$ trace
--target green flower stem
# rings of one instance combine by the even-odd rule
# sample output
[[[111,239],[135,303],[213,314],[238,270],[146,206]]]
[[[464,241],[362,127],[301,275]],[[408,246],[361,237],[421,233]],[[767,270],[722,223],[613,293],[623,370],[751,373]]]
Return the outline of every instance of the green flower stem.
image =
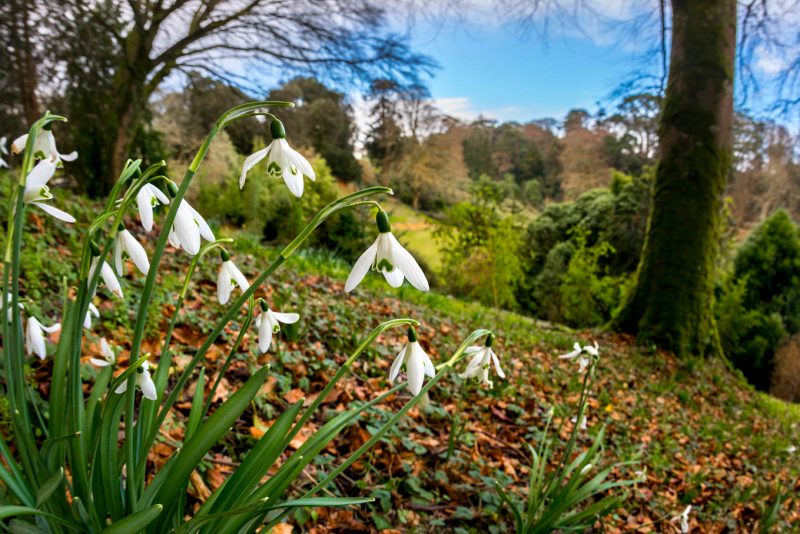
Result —
[[[187,294],[193,274],[201,258],[211,251],[234,241],[229,238],[223,238],[210,243],[205,244],[200,250],[197,255],[193,257],[187,270],[182,287],[175,305],[175,309],[171,317],[161,349],[158,366],[154,378],[157,391],[160,397],[166,387],[172,360],[172,353],[170,346],[172,335]],[[143,399],[140,415],[142,429],[150,429],[152,421],[159,406],[158,401]]]
[[[388,320],[380,324],[371,333],[361,344],[338,370],[334,376],[317,396],[298,421],[286,437],[281,447],[282,449],[286,447],[307,422],[333,389],[338,381],[348,372],[356,360],[374,341],[379,335],[389,329],[401,326],[411,325],[418,326],[419,322],[413,319],[407,318]]]
[[[253,318],[254,309],[255,305],[254,300],[251,295],[248,307],[247,314],[243,322],[236,339],[211,389],[210,389],[208,397],[203,407],[203,415],[207,414],[210,408],[217,389],[229,367],[235,354],[238,350],[249,328]]]
[[[373,434],[373,436],[343,462],[303,495],[303,499],[310,497],[326,486],[379,442],[383,437],[442,377],[459,362],[467,348],[479,338],[492,333],[487,330],[479,329],[471,333],[463,342],[451,358],[446,362],[437,366],[438,372],[423,387],[419,394],[415,396],[409,401]],[[267,525],[266,531],[284,517],[288,511],[284,511]],[[405,385],[400,384],[390,391],[394,391]]]

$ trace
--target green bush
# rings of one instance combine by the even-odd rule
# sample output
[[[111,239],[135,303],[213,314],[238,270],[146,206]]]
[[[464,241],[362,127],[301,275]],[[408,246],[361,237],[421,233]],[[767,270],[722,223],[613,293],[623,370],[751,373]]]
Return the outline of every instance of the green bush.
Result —
[[[586,233],[580,226],[574,233],[574,251],[561,281],[560,287],[563,321],[569,324],[579,326],[597,325],[607,322],[611,317],[612,312],[618,307],[623,290],[624,277],[614,277],[606,275],[600,267],[600,259],[615,253],[613,246],[602,240],[590,248],[586,246]]]
[[[610,189],[597,189],[586,192],[573,202],[549,205],[528,227],[520,249],[520,257],[524,272],[516,291],[516,298],[521,308],[534,315],[548,320],[567,321],[577,324],[597,324],[601,318],[610,319],[611,310],[605,308],[612,305],[622,291],[625,281],[636,269],[645,234],[649,207],[651,181],[649,172],[641,177],[631,177],[615,171]],[[571,283],[587,284],[591,282],[597,286],[592,299],[599,298],[594,312],[578,311],[573,304],[569,306],[573,315],[568,319],[565,315],[561,288],[568,270]],[[579,258],[569,271],[568,267],[574,251],[573,238],[574,228],[582,227],[584,248],[588,251],[599,251],[605,248],[596,258],[591,272],[582,273],[587,257]]]
[[[779,210],[769,217],[752,233],[738,251],[733,263],[733,270],[721,283],[717,292],[716,313],[719,331],[723,348],[730,359],[757,388],[768,389],[774,365],[774,355],[779,344],[789,336],[800,332],[800,238],[797,227],[785,211]]]

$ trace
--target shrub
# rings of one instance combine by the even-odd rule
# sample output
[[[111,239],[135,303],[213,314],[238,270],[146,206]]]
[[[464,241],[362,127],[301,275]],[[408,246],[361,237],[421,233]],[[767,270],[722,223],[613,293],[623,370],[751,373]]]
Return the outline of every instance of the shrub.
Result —
[[[738,251],[734,260],[733,271],[721,282],[716,305],[716,315],[723,348],[730,359],[757,388],[768,390],[774,367],[775,353],[780,343],[800,330],[800,238],[797,228],[787,213],[782,210],[776,212],[762,223],[748,238]]]
[[[528,227],[520,251],[524,274],[516,290],[517,301],[523,309],[541,318],[559,321],[565,319],[561,301],[561,288],[574,248],[571,242],[574,228],[580,227],[584,233],[584,246],[587,251],[607,249],[597,256],[593,275],[579,273],[580,265],[586,258],[579,258],[571,271],[572,281],[579,275],[587,283],[594,276],[610,287],[597,289],[595,297],[604,292],[602,309],[612,305],[610,295],[618,295],[623,289],[624,282],[636,269],[645,234],[650,198],[650,183],[649,173],[641,177],[631,177],[615,172],[610,189],[597,189],[586,192],[573,202],[549,205]],[[575,324],[594,324],[599,320],[597,315],[588,323],[583,323],[587,315],[576,311]],[[599,315],[610,319],[611,310],[607,309]],[[578,321],[577,316],[584,316]]]

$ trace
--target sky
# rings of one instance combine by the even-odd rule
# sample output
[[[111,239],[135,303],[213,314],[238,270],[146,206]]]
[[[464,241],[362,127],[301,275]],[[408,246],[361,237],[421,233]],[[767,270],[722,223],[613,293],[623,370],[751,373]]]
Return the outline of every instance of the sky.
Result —
[[[605,100],[618,85],[628,79],[637,65],[636,55],[620,46],[598,42],[582,35],[553,37],[544,42],[540,37],[524,35],[521,29],[511,26],[480,25],[469,22],[460,25],[450,24],[438,28],[426,23],[411,29],[411,41],[415,49],[433,58],[440,65],[429,85],[431,96],[442,111],[458,118],[470,120],[480,115],[502,121],[514,120],[522,122],[541,117],[561,118],[572,108],[594,109],[598,101]]]

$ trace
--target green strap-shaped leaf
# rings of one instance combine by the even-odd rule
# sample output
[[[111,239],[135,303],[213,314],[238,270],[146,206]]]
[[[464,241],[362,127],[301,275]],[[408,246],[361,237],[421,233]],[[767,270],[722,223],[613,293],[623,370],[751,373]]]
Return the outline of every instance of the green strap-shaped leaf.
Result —
[[[327,497],[314,497],[310,498],[303,498],[276,504],[272,506],[267,506],[268,510],[283,508],[308,507],[329,507],[355,505],[374,502],[375,498],[349,498]]]
[[[158,518],[162,511],[163,507],[158,503],[145,509],[130,515],[114,523],[102,531],[102,534],[130,534],[138,532],[142,530]]]
[[[48,500],[59,487],[64,479],[64,472],[63,467],[59,467],[57,471],[41,486],[37,494],[36,502],[36,506],[39,507]]]
[[[167,512],[163,517],[169,517],[173,506],[183,486],[187,481],[192,471],[197,468],[203,457],[214,444],[229,431],[232,425],[244,411],[260,389],[268,374],[270,368],[264,367],[257,372],[207,419],[198,429],[194,436],[186,442],[184,447],[175,457],[175,463],[158,474],[163,476],[163,481],[151,502],[162,504]],[[155,532],[164,531],[161,519],[156,526]]]
[[[18,516],[33,515],[41,516],[58,523],[72,530],[78,531],[82,529],[62,518],[50,513],[34,508],[22,506],[0,506],[0,520]]]

